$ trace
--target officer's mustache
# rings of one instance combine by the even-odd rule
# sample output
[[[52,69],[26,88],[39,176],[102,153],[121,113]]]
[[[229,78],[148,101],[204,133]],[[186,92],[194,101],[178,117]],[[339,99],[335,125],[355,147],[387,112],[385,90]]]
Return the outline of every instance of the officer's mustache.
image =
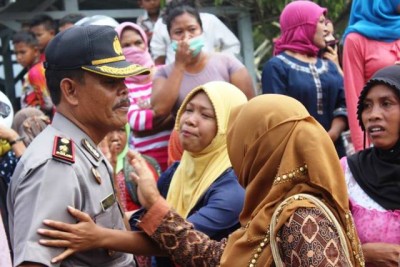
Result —
[[[128,97],[126,98],[124,98],[120,100],[117,104],[113,106],[113,110],[114,110],[121,107],[129,107],[130,105],[130,101]]]

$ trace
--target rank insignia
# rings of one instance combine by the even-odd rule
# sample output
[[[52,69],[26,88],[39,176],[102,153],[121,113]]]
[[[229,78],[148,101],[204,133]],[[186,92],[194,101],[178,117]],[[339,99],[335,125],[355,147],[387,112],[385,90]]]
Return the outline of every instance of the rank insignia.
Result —
[[[82,139],[81,144],[82,142],[83,147],[93,156],[96,161],[100,161],[99,160],[101,157],[101,155],[99,151],[86,139]]]
[[[75,162],[75,154],[73,140],[58,136],[55,136],[54,141],[53,147],[53,151],[52,155],[54,159],[59,160],[64,162],[73,163]]]
[[[93,174],[96,181],[99,185],[102,183],[101,177],[99,172],[96,168],[92,167],[91,172],[92,170],[92,174]]]

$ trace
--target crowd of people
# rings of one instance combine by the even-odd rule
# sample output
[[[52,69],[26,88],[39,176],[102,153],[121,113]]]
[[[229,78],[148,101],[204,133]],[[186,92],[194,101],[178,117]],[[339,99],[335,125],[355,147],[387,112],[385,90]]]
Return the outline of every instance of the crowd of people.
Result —
[[[261,92],[259,96],[248,71],[238,58],[240,43],[233,33],[214,15],[200,12],[192,0],[172,0],[162,9],[159,0],[139,0],[145,13],[135,21],[118,22],[114,18],[98,15],[68,14],[57,23],[47,15],[36,15],[25,30],[15,33],[12,40],[17,61],[26,69],[19,111],[15,110],[6,95],[0,93],[0,266],[136,266],[140,267],[197,266],[390,266],[397,267],[400,263],[400,38],[397,34],[400,21],[400,2],[352,0],[349,23],[341,40],[336,40],[329,10],[311,1],[298,0],[287,3],[280,16],[280,36],[274,40],[273,56],[266,61],[262,69]],[[349,131],[356,151],[346,149],[345,131]]]

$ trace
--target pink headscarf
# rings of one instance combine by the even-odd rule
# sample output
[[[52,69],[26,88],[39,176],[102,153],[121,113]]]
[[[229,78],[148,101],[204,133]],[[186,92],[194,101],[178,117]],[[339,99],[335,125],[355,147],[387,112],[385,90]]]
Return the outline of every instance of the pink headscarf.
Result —
[[[286,50],[302,53],[312,56],[316,56],[319,50],[318,46],[315,46],[313,41],[316,30],[316,26],[321,15],[327,13],[327,9],[320,6],[310,1],[299,1],[290,2],[283,10],[280,17],[281,36],[275,42],[274,56]]]
[[[124,55],[127,61],[133,64],[137,64],[146,67],[151,68],[155,66],[153,61],[149,52],[148,41],[147,36],[143,29],[138,25],[134,23],[130,22],[124,22],[119,24],[115,29],[120,39],[123,31],[128,28],[131,28],[139,33],[145,45],[145,49],[144,51],[138,48],[133,46],[122,49]],[[140,75],[138,76],[134,76],[126,78],[127,81],[138,82],[144,77],[139,77],[144,75]]]

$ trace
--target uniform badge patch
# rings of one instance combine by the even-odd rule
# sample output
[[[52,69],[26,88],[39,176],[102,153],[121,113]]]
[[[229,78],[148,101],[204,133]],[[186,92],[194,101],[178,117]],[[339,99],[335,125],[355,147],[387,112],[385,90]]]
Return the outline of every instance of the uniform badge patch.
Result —
[[[81,144],[82,142],[83,147],[93,156],[96,161],[100,161],[99,160],[101,157],[101,155],[99,151],[86,139],[82,139]]]
[[[70,163],[74,163],[75,161],[75,156],[74,145],[72,140],[64,137],[56,136],[55,135],[53,147],[53,152],[52,154],[53,158],[64,162]]]
[[[101,204],[102,210],[105,211],[113,205],[116,201],[115,195],[112,193],[110,194],[102,200],[100,204]]]

